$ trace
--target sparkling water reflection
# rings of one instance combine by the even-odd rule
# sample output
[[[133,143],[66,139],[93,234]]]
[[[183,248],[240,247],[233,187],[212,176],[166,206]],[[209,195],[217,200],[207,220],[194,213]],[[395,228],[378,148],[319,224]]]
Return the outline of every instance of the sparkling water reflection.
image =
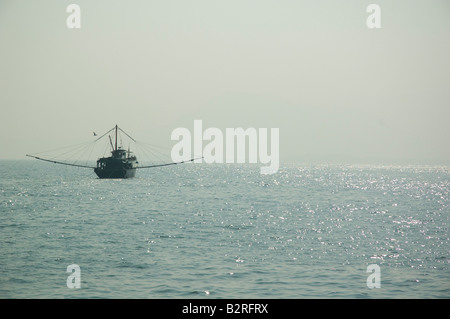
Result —
[[[257,166],[190,164],[168,168],[140,171],[137,178],[128,180],[99,180],[89,171],[33,161],[2,161],[0,187],[0,297],[6,298],[450,298],[449,245],[448,231],[449,209],[449,171],[447,167],[298,166],[282,167],[276,175],[260,175]],[[68,289],[66,266],[77,263],[81,269],[81,289]],[[366,267],[377,263],[381,269],[381,289],[368,289]]]

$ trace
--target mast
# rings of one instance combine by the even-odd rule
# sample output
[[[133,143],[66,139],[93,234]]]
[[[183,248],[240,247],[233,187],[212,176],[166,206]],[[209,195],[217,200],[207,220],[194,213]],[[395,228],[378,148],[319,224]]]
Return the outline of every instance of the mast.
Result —
[[[115,132],[115,150],[117,150],[117,135],[118,127],[116,123]]]

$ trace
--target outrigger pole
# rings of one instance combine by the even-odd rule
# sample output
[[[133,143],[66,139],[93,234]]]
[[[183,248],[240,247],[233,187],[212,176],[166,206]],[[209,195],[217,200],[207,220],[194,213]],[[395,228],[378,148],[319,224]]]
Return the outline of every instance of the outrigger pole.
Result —
[[[35,156],[26,154],[27,157],[31,157],[36,159],[53,163],[66,165],[71,166],[86,168],[96,169],[95,168],[97,167],[92,166],[82,165],[69,163],[58,161],[51,160],[42,158]]]
[[[168,163],[164,164],[160,164],[147,166],[138,166],[134,168],[138,169],[147,168],[160,167],[164,166],[175,165],[185,163],[192,162],[198,159],[202,159],[203,157],[200,158],[192,159],[186,161],[176,162]]]
[[[65,165],[78,167],[95,169],[97,167],[91,166],[81,165],[52,160],[46,159],[31,155],[26,154],[27,157],[31,157],[36,159],[53,163]],[[138,169],[149,168],[166,166],[179,164],[191,162],[198,159],[202,158],[197,158],[197,159],[193,159],[185,161],[168,163],[164,164],[151,165],[147,166],[138,166],[134,168]]]

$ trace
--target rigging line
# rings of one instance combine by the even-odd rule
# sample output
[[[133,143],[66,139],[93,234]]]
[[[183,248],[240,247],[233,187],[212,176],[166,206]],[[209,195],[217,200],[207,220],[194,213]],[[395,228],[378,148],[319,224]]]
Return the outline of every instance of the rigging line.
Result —
[[[135,142],[137,141],[133,138],[119,127],[117,128],[126,135],[132,140]]]
[[[89,153],[86,159],[86,164],[87,162],[87,161],[91,161],[92,159],[92,157],[91,157],[96,145],[92,144],[86,151],[86,154],[89,150]]]
[[[164,153],[155,149],[153,149],[150,147],[146,148],[153,154],[156,156],[157,156],[157,154],[164,156],[166,156],[169,154],[165,153]],[[171,152],[169,149],[168,153],[170,154]]]
[[[89,142],[73,149],[68,150],[68,151],[61,154],[57,154],[50,158],[54,159],[58,157],[61,158],[66,155],[68,154],[70,155],[66,157],[70,157],[66,160],[70,160],[70,158],[81,152],[85,149],[92,147],[94,147],[93,146],[95,142]],[[73,155],[71,154],[74,153]]]
[[[155,161],[151,158],[155,158],[155,157],[159,160],[164,163],[164,162],[168,160],[165,160],[156,154],[149,148],[139,147],[139,148],[146,156],[150,163],[154,163]],[[163,154],[159,152],[162,155],[168,156],[165,154]],[[155,165],[157,164],[153,164],[151,165]],[[150,152],[150,156],[149,154]],[[147,164],[146,166],[148,166]]]
[[[153,164],[154,160],[152,160],[152,157],[155,157],[153,156],[149,156],[148,151],[149,153],[149,150],[141,147],[138,147],[139,151],[143,153],[148,161]],[[154,155],[153,152],[150,151],[151,154],[149,155]],[[158,159],[162,160],[159,158],[158,158]],[[162,162],[164,162],[163,160]]]
[[[92,143],[92,141],[87,141],[89,142],[84,142],[71,145],[62,147],[56,148],[49,150],[47,150],[35,153],[33,153],[37,155],[39,154],[52,152],[59,151],[65,149],[71,148],[80,147],[87,144]],[[69,149],[68,153],[70,151]]]
[[[109,146],[109,141],[107,141],[104,145],[103,154],[102,152],[103,156],[101,157],[105,157],[105,155],[109,149],[110,145]]]
[[[31,155],[26,154],[26,156],[31,157],[36,159],[53,163],[57,164],[61,164],[71,166],[86,168],[90,168],[93,169],[96,167],[91,166],[81,165],[69,163],[61,162],[62,161],[57,161],[46,159]]]
[[[105,133],[95,140],[96,141],[100,140],[102,138],[109,133],[115,129],[115,127],[113,127],[113,128],[109,130]]]
[[[137,141],[136,146],[139,146],[139,148],[150,152],[159,159],[161,160],[161,158],[156,154],[159,154],[163,156],[166,156],[169,155],[153,148],[158,148],[163,149],[166,151],[172,151],[168,148],[159,146],[147,143],[142,142],[138,142]]]
[[[89,156],[88,154],[88,158],[85,163],[86,164],[87,164],[89,160],[90,162],[92,154],[92,153],[94,150],[94,145],[92,145],[90,151]]]
[[[152,155],[162,162],[164,162],[164,160],[157,154],[151,150],[148,150]]]
[[[57,160],[61,161],[63,160],[67,161],[68,159],[66,158],[70,157],[69,158],[73,156],[72,153],[77,152],[82,149],[87,147],[88,143],[84,143],[76,146],[72,149],[70,149],[67,151],[61,154],[54,154],[52,157],[52,154],[44,154],[47,152],[41,152],[35,155],[39,155],[41,154],[48,159],[53,160]],[[69,156],[66,155],[69,153]],[[52,152],[48,152],[46,153],[50,153]],[[93,142],[88,142],[91,143]]]
[[[134,146],[134,152],[135,156],[139,159],[139,163],[140,163],[145,160],[147,160],[147,155],[136,143]],[[145,155],[145,159],[144,157]]]
[[[166,150],[170,150],[170,148],[164,147],[157,145],[153,144],[140,141],[134,141],[139,144],[144,144],[144,145],[153,147],[162,149]]]
[[[142,149],[140,145],[136,143],[134,145],[134,152],[139,159],[140,157],[142,162],[144,155],[145,156],[145,160],[147,160],[148,155],[146,154],[144,149]]]
[[[94,143],[85,147],[84,147],[80,149],[73,150],[73,152],[69,154],[68,153],[65,157],[59,156],[61,157],[52,158],[50,159],[67,163],[71,163],[79,165],[86,165],[86,163],[83,164],[83,159],[88,150],[94,147]]]
[[[91,154],[93,149],[94,144],[93,144],[88,147],[79,151],[78,154],[79,155],[74,161],[74,162],[78,162],[83,163],[87,166],[87,162],[91,160],[90,157]],[[89,151],[89,154],[86,160],[83,160],[83,158]]]

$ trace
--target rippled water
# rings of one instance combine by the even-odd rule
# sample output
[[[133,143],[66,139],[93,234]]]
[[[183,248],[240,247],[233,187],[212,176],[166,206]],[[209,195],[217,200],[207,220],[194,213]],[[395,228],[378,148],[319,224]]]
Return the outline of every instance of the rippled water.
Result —
[[[318,166],[292,166],[281,168],[276,175],[261,176],[257,166],[187,164],[173,167],[138,171],[136,178],[128,180],[100,180],[89,170],[32,161],[0,161],[0,298],[445,298],[450,298],[449,237],[448,233],[450,180],[448,167]],[[78,264],[81,270],[81,289],[67,288],[67,265]],[[370,263],[380,265],[381,288],[368,289],[366,282]]]

